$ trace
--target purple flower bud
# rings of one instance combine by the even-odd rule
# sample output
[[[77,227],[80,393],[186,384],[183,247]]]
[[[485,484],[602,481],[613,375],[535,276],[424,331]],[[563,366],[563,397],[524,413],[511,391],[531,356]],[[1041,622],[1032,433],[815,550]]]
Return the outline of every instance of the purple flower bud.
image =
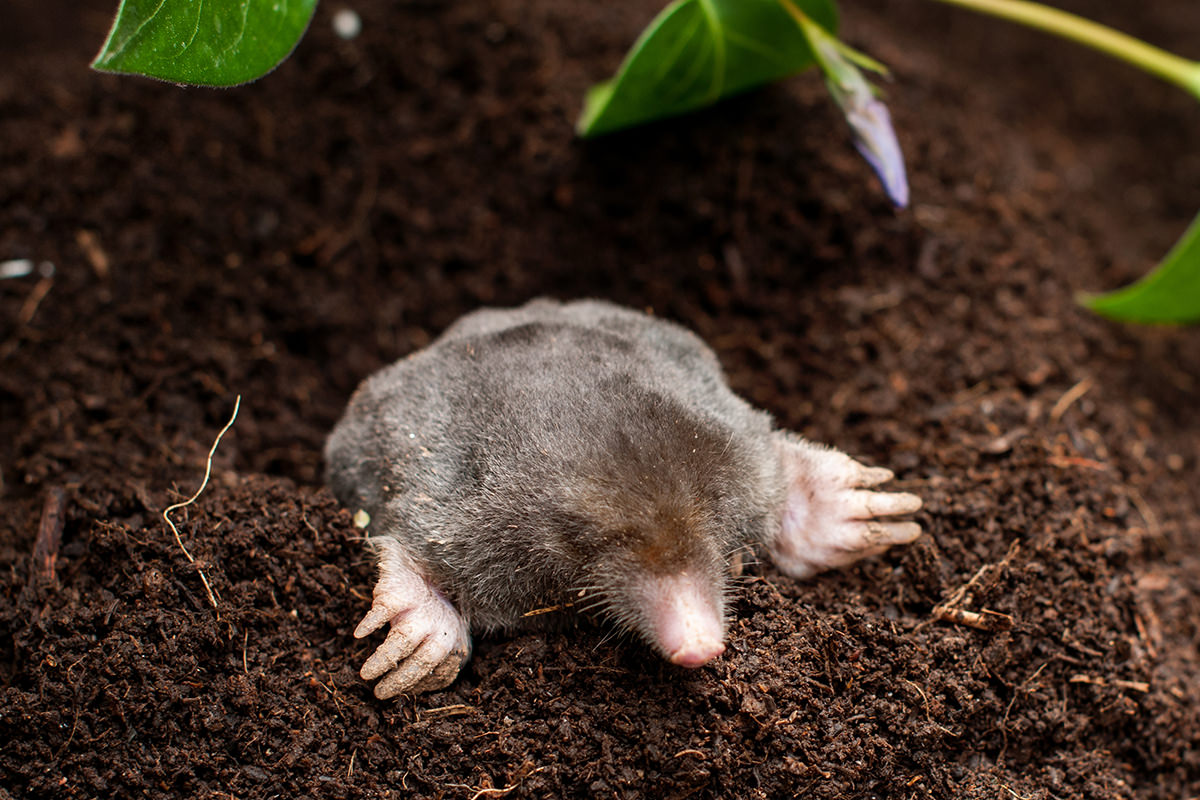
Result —
[[[842,106],[845,116],[853,131],[856,148],[877,174],[891,200],[897,207],[905,208],[909,201],[909,189],[903,156],[886,105],[872,95],[866,103],[858,102],[861,98],[854,96],[854,101]]]
[[[887,194],[895,205],[902,208],[908,205],[909,189],[903,157],[886,105],[876,97],[873,87],[847,54],[849,50],[835,38],[801,14],[796,18],[814,51],[815,57],[825,76],[827,87],[852,129],[856,147],[879,177]],[[860,64],[866,61],[865,57],[859,57]]]

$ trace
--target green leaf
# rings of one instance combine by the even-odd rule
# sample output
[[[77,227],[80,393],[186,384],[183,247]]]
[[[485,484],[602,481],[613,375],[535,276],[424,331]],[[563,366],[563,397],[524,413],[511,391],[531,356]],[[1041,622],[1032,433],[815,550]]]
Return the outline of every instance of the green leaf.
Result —
[[[731,95],[800,71],[814,64],[814,57],[803,33],[776,0],[675,0],[644,30],[614,78],[590,89],[577,128],[579,135],[587,137],[694,110]],[[837,28],[837,12],[833,0],[796,0],[795,4],[829,32]]]
[[[122,0],[108,38],[92,65],[97,70],[146,76],[169,81],[211,86],[231,86],[251,81],[267,73],[290,54],[311,20],[317,0]]]
[[[1137,282],[1123,289],[1097,296],[1081,298],[1083,303],[1097,313],[1118,321],[1144,323],[1200,323],[1200,216],[1198,216],[1183,237],[1155,270]]]

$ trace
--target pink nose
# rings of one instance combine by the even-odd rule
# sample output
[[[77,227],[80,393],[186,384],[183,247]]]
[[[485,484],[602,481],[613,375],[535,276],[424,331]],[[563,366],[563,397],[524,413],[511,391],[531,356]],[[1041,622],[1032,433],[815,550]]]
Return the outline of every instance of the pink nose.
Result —
[[[650,639],[671,662],[684,667],[694,668],[706,664],[724,652],[724,627],[718,594],[702,579],[686,573],[649,578],[643,586],[646,601],[645,612],[649,627]]]
[[[669,661],[683,667],[692,668],[700,667],[724,653],[725,646],[722,641],[710,639],[701,639],[688,643],[669,655]]]

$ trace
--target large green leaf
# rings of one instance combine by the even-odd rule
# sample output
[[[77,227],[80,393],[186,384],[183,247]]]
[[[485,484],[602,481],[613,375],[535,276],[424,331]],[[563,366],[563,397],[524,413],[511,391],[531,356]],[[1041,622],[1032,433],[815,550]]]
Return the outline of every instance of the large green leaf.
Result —
[[[722,98],[795,73],[814,64],[814,56],[802,31],[776,0],[674,0],[641,35],[614,78],[590,89],[577,128],[581,136],[591,136],[690,111],[713,103]],[[828,31],[836,31],[837,13],[833,0],[795,0],[795,5]]]
[[[251,81],[270,71],[292,51],[310,22],[317,0],[122,0],[111,33],[92,66],[101,71],[138,74],[175,82],[214,86],[230,86]]]
[[[1113,292],[1083,299],[1084,303],[1095,312],[1113,319],[1125,322],[1154,323],[1200,323],[1200,217],[1197,217],[1183,237],[1155,270],[1130,286]]]

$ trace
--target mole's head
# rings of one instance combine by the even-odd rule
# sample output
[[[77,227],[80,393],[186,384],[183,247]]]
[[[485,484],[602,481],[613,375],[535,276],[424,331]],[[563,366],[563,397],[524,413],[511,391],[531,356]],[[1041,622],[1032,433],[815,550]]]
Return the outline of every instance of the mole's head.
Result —
[[[573,483],[572,516],[583,521],[568,547],[574,551],[585,593],[576,606],[595,609],[621,627],[634,632],[669,660],[684,667],[699,667],[723,653],[731,556],[745,545],[766,514],[747,485],[758,472],[746,468],[745,447],[729,428],[676,411],[665,421],[643,408],[641,413],[609,428],[612,434],[582,462],[587,465]]]
[[[684,667],[699,667],[724,652],[726,597],[729,581],[728,554],[722,537],[710,529],[714,522],[696,507],[665,502],[643,514],[626,515],[621,523],[597,533],[594,551],[585,567],[587,590],[579,605],[594,607],[615,624],[638,635],[670,661]]]

